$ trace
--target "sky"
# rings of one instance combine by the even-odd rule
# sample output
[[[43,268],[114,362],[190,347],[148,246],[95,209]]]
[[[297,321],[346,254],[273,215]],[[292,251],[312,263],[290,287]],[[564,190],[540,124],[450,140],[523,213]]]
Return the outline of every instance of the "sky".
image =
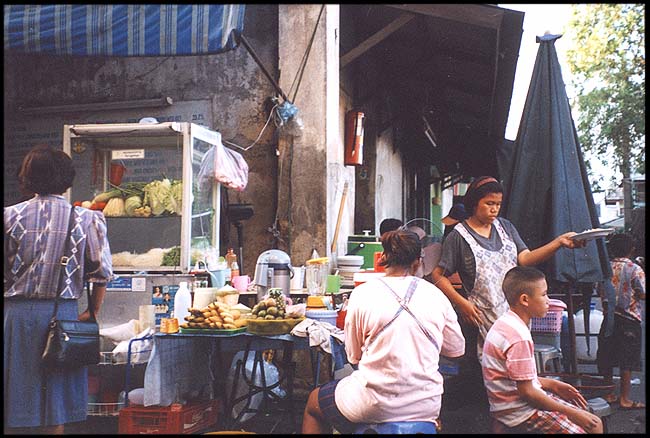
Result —
[[[509,140],[516,140],[517,133],[528,90],[539,45],[536,41],[536,36],[542,36],[547,30],[552,34],[563,34],[562,38],[556,40],[555,45],[569,101],[572,102],[575,96],[571,85],[571,72],[566,59],[566,51],[572,47],[573,43],[566,31],[571,15],[571,4],[499,4],[498,7],[525,12],[523,31],[512,96],[510,111],[506,127],[505,137]],[[593,175],[603,176],[608,182],[613,172],[601,164],[599,160],[590,159]],[[573,119],[577,124],[577,113],[575,105],[572,109]]]

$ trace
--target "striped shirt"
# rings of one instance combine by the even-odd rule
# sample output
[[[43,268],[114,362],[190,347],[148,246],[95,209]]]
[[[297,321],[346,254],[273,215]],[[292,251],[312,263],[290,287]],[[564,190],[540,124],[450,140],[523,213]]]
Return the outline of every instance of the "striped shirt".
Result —
[[[493,417],[510,427],[517,426],[534,414],[537,409],[528,404],[519,394],[517,388],[517,381],[533,380],[533,386],[541,390],[543,389],[538,379],[534,355],[534,344],[528,327],[517,314],[510,310],[496,321],[487,334],[483,348],[482,367],[483,376],[490,405],[490,412]]]
[[[60,263],[64,250],[70,214],[70,205],[62,195],[36,195],[32,199],[4,208],[4,297],[22,297],[30,299],[55,299],[59,286],[59,272],[63,273]],[[112,277],[112,263],[105,219],[101,212],[77,207],[74,215],[75,225],[71,233],[71,251],[67,255],[70,259],[65,270],[66,278],[61,297],[67,299],[78,299],[83,291],[84,281],[107,283]]]

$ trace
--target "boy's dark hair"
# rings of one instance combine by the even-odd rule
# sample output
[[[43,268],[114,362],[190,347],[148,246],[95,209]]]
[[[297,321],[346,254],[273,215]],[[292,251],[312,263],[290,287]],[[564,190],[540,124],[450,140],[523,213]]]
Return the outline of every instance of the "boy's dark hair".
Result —
[[[481,198],[491,193],[503,193],[503,187],[495,178],[488,176],[481,176],[474,180],[469,186],[464,196],[463,201],[468,216],[473,215],[476,207]]]
[[[71,158],[64,151],[54,149],[47,145],[38,145],[31,149],[25,157],[22,162],[18,176],[19,183],[24,191],[42,195],[61,194],[71,187],[75,176],[75,172]]]
[[[379,233],[380,231],[380,236],[389,231],[393,231],[396,230],[403,225],[403,223],[400,219],[394,218],[388,218],[383,220],[380,224]]]
[[[379,263],[382,266],[390,267],[391,266],[398,266],[405,267],[410,266],[413,262],[421,257],[422,249],[422,244],[418,235],[411,231],[403,230],[399,229],[394,231],[389,231],[381,236],[381,241],[383,248],[383,255]]]
[[[607,243],[607,246],[610,256],[614,258],[627,257],[631,254],[634,247],[634,241],[632,236],[628,233],[620,233],[612,236]]]
[[[545,274],[536,268],[525,266],[515,266],[506,273],[502,285],[503,291],[510,306],[516,304],[522,294],[530,292],[530,286],[535,282],[542,279],[545,279]]]

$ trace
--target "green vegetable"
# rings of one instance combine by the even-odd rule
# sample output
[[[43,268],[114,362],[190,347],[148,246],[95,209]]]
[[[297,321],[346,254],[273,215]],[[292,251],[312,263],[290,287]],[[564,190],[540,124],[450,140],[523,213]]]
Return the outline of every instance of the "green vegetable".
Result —
[[[119,189],[113,189],[99,194],[93,198],[92,203],[104,202],[108,202],[110,199],[123,196],[122,195],[122,191]]]
[[[170,195],[166,198],[165,202],[165,207],[168,212],[172,214],[181,214],[182,202],[182,181],[178,180],[174,180],[171,184],[170,191]]]
[[[128,197],[125,201],[125,209],[127,216],[134,216],[135,214],[135,210],[138,208],[142,207],[142,200],[139,196],[135,195]]]
[[[163,255],[161,266],[180,266],[180,246],[173,247]]]
[[[154,216],[162,215],[166,209],[166,203],[168,203],[168,199],[171,195],[171,181],[165,177],[163,180],[154,180],[149,183],[143,188],[144,194],[144,198],[143,203],[150,206]]]

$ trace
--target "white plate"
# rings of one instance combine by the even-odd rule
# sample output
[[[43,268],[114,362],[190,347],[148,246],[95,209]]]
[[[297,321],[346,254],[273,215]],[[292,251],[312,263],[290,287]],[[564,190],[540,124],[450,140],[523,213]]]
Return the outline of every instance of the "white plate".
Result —
[[[587,230],[581,233],[579,233],[571,237],[574,240],[582,241],[583,240],[589,240],[602,237],[605,237],[616,230],[613,228],[594,228],[596,229]]]

